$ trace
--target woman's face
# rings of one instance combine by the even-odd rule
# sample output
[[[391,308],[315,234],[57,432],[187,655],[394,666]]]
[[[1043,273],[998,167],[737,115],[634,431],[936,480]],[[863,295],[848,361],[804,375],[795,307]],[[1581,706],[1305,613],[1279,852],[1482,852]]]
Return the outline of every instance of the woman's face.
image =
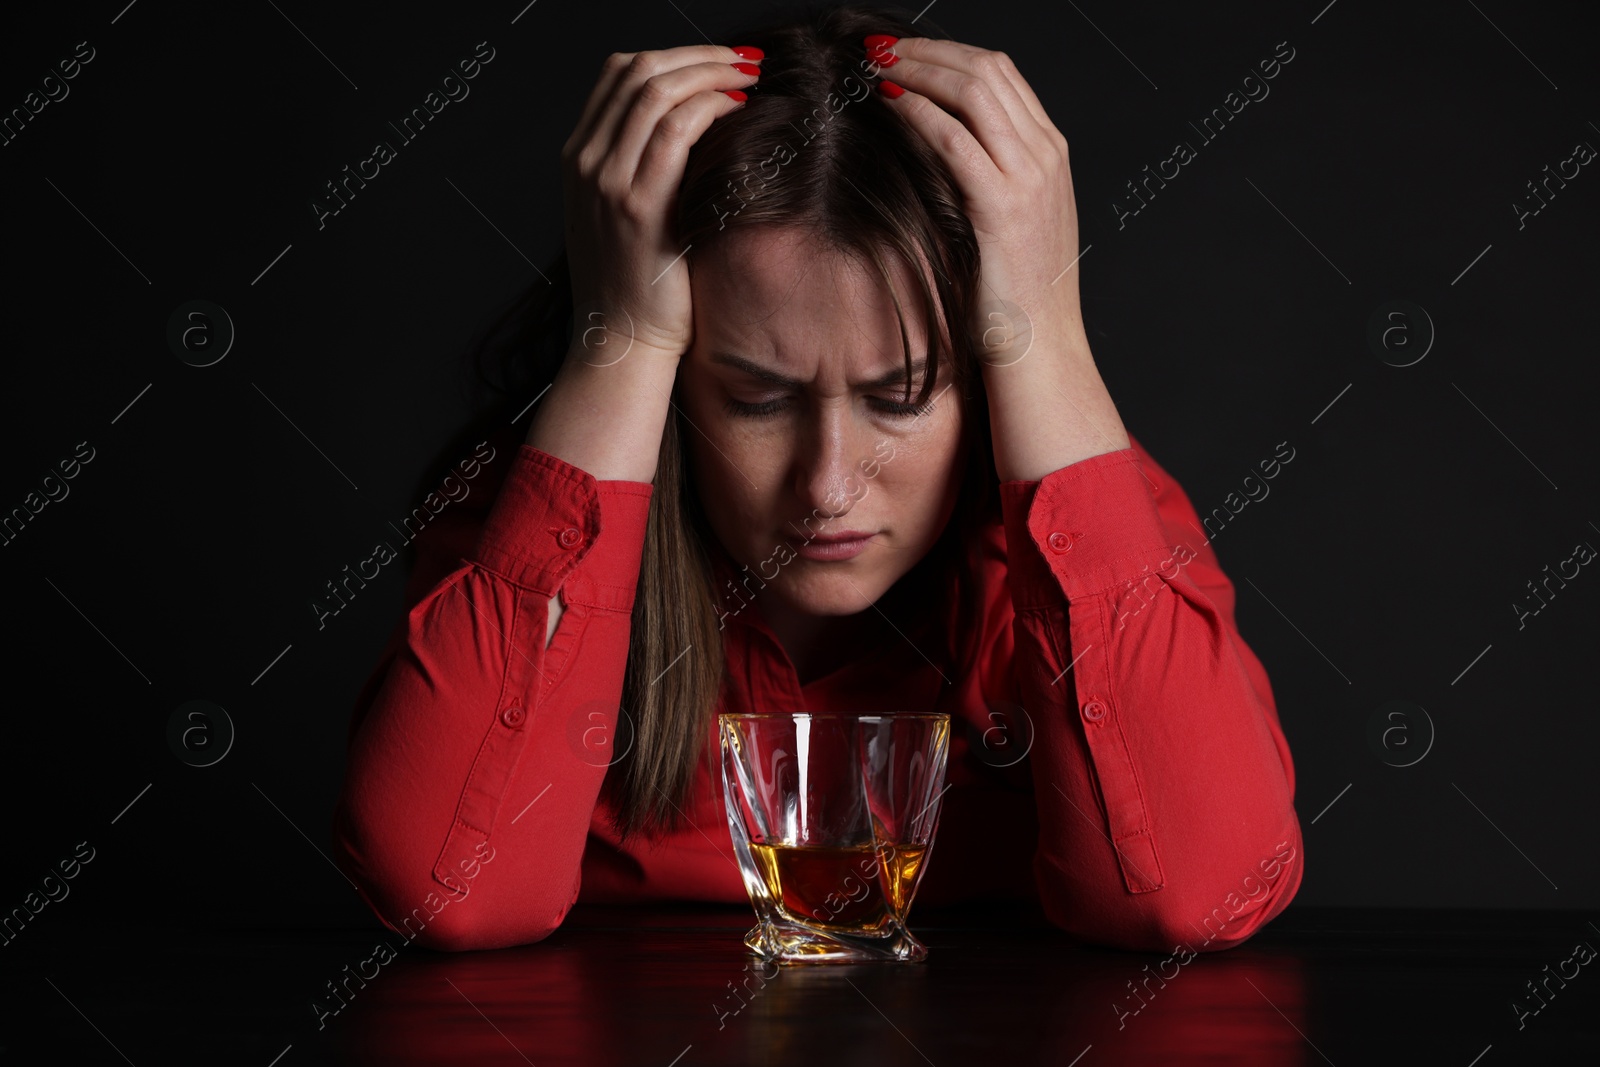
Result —
[[[962,411],[948,359],[942,359],[928,408],[914,409],[925,371],[916,369],[907,403],[904,356],[895,305],[872,267],[811,244],[802,230],[779,227],[746,227],[733,231],[695,260],[692,284],[695,337],[678,373],[681,407],[688,420],[685,448],[710,526],[730,555],[767,583],[756,599],[778,598],[787,609],[813,615],[848,615],[864,611],[927,554],[949,520],[959,490],[964,448]],[[898,263],[896,277],[914,364],[924,360],[929,349],[913,277]]]

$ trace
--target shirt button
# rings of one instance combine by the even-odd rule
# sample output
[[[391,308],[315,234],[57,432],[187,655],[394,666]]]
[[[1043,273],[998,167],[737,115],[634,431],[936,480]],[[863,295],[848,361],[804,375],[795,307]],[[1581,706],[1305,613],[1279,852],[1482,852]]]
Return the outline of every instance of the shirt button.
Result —
[[[569,527],[559,534],[558,540],[561,547],[569,549],[579,544],[582,539],[582,534],[578,529]]]
[[[1092,699],[1083,705],[1082,713],[1085,720],[1091,722],[1099,722],[1105,717],[1107,710],[1105,704],[1097,699]]]
[[[1062,553],[1069,551],[1072,546],[1072,539],[1068,534],[1057,531],[1049,535],[1047,542],[1053,552]]]
[[[514,706],[504,710],[501,715],[501,721],[507,727],[513,729],[519,728],[525,720],[526,714],[522,708]]]

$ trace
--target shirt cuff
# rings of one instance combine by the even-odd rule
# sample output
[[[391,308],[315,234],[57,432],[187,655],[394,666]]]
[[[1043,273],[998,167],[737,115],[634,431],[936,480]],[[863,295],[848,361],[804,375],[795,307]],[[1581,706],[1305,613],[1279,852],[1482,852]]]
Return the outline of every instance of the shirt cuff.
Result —
[[[1095,595],[1171,563],[1172,553],[1155,499],[1156,485],[1137,464],[1133,447],[1088,458],[1050,473],[1038,481],[1003,481],[999,487],[1007,540],[1009,582],[1015,611],[1059,606],[1061,595],[1074,599]]]
[[[562,588],[562,601],[621,611],[632,611],[653,486],[648,482],[598,481],[586,471],[528,444],[520,445],[483,528],[471,561],[538,595],[549,597]]]

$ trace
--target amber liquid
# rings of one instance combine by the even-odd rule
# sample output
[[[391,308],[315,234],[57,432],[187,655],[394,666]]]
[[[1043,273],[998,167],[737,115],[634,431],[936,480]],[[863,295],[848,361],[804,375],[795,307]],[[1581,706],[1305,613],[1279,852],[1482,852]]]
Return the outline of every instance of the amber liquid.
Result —
[[[793,919],[829,928],[871,934],[881,932],[892,918],[903,923],[922,868],[926,845],[829,847],[750,844],[750,848],[761,871],[770,897]]]

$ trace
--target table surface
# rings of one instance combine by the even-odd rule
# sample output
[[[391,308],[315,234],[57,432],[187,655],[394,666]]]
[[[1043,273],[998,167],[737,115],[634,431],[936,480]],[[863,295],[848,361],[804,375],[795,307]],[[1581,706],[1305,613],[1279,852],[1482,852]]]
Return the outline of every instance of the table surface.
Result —
[[[545,943],[479,953],[437,953],[383,930],[162,930],[130,925],[34,937],[31,930],[0,950],[0,1061],[83,1065],[200,1063],[295,1067],[310,1063],[700,1066],[729,1064],[932,1065],[1164,1063],[1497,1065],[1542,1062],[1600,1062],[1599,965],[1552,978],[1581,942],[1600,947],[1600,928],[1583,912],[1327,910],[1291,908],[1245,945],[1178,964],[1161,955],[1082,947],[1029,913],[1001,908],[913,913],[913,928],[931,949],[926,962],[768,967],[749,954],[740,939],[753,923],[749,910],[696,904],[578,908]],[[371,980],[352,980],[339,1011],[326,985],[363,969]],[[368,962],[381,939],[399,949],[388,962]],[[1542,982],[1543,1007],[1529,994],[1528,981]]]

